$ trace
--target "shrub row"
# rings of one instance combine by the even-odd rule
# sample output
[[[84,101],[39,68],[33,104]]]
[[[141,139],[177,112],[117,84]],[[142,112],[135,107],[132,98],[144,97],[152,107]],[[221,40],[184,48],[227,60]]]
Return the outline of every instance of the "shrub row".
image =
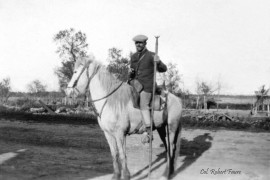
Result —
[[[17,121],[17,120],[21,121],[43,123],[61,124],[82,125],[93,124],[97,124],[97,119],[94,115],[88,114],[71,114],[67,115],[63,114],[58,114],[54,115],[48,114],[34,114],[26,112],[19,111],[9,110],[2,106],[0,106],[0,118],[5,119]],[[224,128],[228,129],[247,130],[257,130],[270,131],[270,117],[265,118],[251,119],[247,119],[244,121],[214,121],[216,122],[210,121],[200,121],[193,119],[189,116],[186,116],[181,119],[183,127],[202,128]]]
[[[261,130],[270,132],[270,119],[269,117],[265,118],[261,118],[256,120],[255,119],[253,120],[249,119],[244,121],[198,121],[194,119],[193,120],[190,116],[186,116],[181,118],[183,127],[190,127],[209,128],[224,128],[228,129],[245,130],[254,130],[259,131]]]

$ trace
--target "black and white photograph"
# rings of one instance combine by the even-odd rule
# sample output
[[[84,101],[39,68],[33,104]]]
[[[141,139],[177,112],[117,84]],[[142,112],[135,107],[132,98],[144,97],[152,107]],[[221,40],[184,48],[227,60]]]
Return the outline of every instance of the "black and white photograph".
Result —
[[[0,180],[218,180],[270,180],[270,0],[66,0],[0,0]]]

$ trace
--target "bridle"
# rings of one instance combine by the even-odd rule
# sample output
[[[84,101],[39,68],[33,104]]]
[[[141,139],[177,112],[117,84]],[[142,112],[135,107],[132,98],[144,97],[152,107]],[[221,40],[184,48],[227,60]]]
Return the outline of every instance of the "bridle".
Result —
[[[91,80],[92,80],[99,70],[101,66],[100,65],[96,67],[93,73],[89,77],[89,68],[90,62],[86,63],[88,64],[85,64],[79,75],[74,82],[73,86],[71,87],[66,87],[68,88],[72,88],[78,92],[80,95],[80,92],[77,87],[76,87],[79,80],[84,71],[87,69],[87,77],[88,79],[86,88],[85,92],[89,92],[89,101],[87,102],[91,102],[93,107],[93,110],[96,116],[99,116],[97,117],[101,118],[101,115],[106,104],[107,103],[107,98],[115,92],[121,87],[124,82],[123,80],[115,89],[105,96],[101,98],[93,100],[92,99],[91,93],[89,88]],[[106,100],[103,105],[99,114],[93,102],[96,102],[101,100],[105,99],[106,99]]]
[[[89,61],[88,63],[83,66],[83,68],[80,73],[76,80],[74,82],[72,86],[73,87],[66,87],[68,88],[66,89],[71,88],[77,91],[78,93],[79,95],[80,93],[80,92],[77,87],[76,87],[79,80],[81,76],[85,70],[86,68],[88,73],[90,73],[88,71],[90,63]]]

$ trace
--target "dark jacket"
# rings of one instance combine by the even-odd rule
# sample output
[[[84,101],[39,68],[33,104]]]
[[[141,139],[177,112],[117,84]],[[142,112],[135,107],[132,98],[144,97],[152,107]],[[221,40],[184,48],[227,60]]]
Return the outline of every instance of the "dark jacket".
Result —
[[[153,90],[154,69],[154,57],[155,53],[151,52],[146,49],[141,53],[141,54],[137,52],[131,56],[131,63],[130,67],[135,70],[133,71],[135,72],[131,73],[130,78],[135,78],[139,80],[139,81],[143,86],[143,90],[151,93]],[[164,63],[160,61],[161,62],[157,63],[157,71],[160,72],[165,72],[167,71],[167,67]],[[142,57],[143,57],[140,61],[138,60]]]

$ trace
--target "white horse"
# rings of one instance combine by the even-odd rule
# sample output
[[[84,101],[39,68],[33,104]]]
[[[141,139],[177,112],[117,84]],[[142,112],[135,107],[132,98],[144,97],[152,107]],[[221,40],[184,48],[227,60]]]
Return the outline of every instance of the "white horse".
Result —
[[[119,81],[114,75],[109,72],[105,66],[91,58],[84,58],[76,61],[72,78],[70,81],[66,90],[66,95],[68,96],[84,94],[90,91],[91,98],[93,99],[94,108],[98,118],[98,122],[105,135],[109,145],[113,161],[114,173],[112,179],[120,180],[122,175],[125,180],[130,180],[130,173],[127,166],[126,149],[126,136],[135,133],[143,133],[139,130],[142,125],[142,116],[139,109],[134,108],[131,97],[131,86],[126,83]],[[180,145],[180,134],[181,129],[180,124],[180,120],[182,109],[182,104],[180,99],[169,92],[167,100],[167,109],[160,111],[155,111],[154,116],[154,121],[163,122],[157,129],[161,139],[165,146],[167,153],[167,161],[166,168],[161,178],[167,180],[174,171],[174,169],[176,160],[179,155]],[[164,123],[162,118],[167,117]],[[166,130],[167,132],[167,140],[166,137]],[[163,114],[164,112],[167,116]]]

